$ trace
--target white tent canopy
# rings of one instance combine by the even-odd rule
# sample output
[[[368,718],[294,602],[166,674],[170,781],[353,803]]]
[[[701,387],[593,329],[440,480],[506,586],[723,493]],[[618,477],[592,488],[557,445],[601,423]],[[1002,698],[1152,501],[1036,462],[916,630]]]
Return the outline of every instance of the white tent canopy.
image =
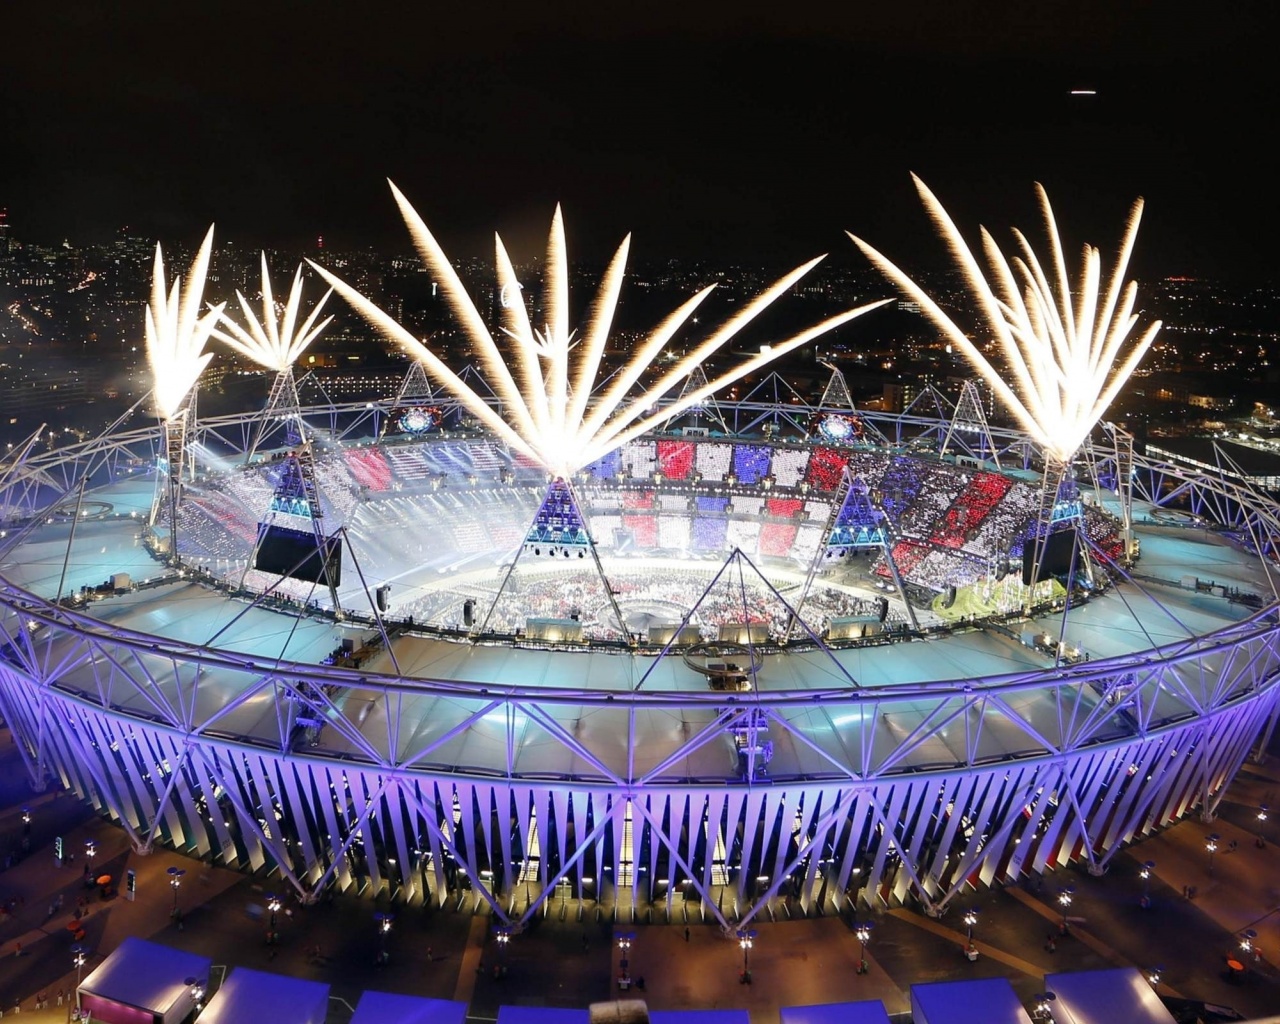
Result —
[[[856,1001],[782,1008],[780,1012],[780,1024],[889,1024],[889,1017],[881,1000]]]
[[[498,1013],[497,1024],[589,1024],[589,1011],[584,1008],[565,1008],[522,1006],[501,1006]]]
[[[115,1021],[136,1023],[142,1014],[150,1014],[154,1024],[175,1024],[185,1018],[195,1005],[187,978],[194,978],[207,985],[211,963],[209,958],[129,936],[79,986],[81,1005],[92,1012],[93,1018],[110,1024]]]
[[[911,1006],[914,1024],[1032,1024],[1031,1018],[1021,1004],[1010,982],[1005,978],[987,979],[914,985],[910,988]]]
[[[713,1009],[709,1010],[661,1011],[650,1011],[650,1024],[749,1024],[750,1018],[748,1011],[740,1009]]]
[[[1173,1024],[1174,1019],[1137,967],[1120,968],[1047,975],[1045,979],[1045,991],[1054,993],[1053,1012],[1058,1024],[1104,1024],[1122,1020],[1129,1024]]]
[[[373,991],[365,991],[358,1002],[351,1024],[464,1024],[468,1005],[463,1002]]]
[[[199,1017],[201,1024],[324,1024],[328,1010],[329,985],[321,983],[238,967],[233,970]]]

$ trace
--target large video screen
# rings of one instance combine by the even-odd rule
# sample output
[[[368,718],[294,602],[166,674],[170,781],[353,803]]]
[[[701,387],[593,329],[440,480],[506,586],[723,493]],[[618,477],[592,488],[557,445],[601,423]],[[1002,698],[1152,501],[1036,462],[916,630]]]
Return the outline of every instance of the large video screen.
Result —
[[[1032,577],[1037,543],[1036,538],[1028,537],[1024,543],[1022,577],[1023,585],[1031,585],[1033,580],[1038,581],[1053,577],[1064,576],[1070,573],[1078,533],[1074,527],[1051,533],[1043,545],[1039,569]]]
[[[260,537],[254,568],[264,572],[315,583],[323,583],[337,587],[341,582],[342,551],[340,538],[336,536],[324,537],[325,557],[322,561],[315,533],[290,529],[274,525],[261,524]],[[327,565],[328,579],[324,573]]]

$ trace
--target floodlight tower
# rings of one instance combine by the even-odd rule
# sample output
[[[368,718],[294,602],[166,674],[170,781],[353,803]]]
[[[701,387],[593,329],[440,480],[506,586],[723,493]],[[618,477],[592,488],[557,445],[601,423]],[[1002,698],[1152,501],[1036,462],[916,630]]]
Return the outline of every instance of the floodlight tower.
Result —
[[[948,244],[991,336],[989,348],[998,355],[995,364],[918,285],[877,250],[856,237],[850,236],[871,262],[909,296],[971,364],[1036,443],[1045,463],[1038,510],[1023,544],[1031,544],[1029,583],[1023,611],[1030,613],[1043,560],[1054,533],[1075,527],[1082,517],[1073,464],[1088,443],[1090,434],[1153,343],[1161,324],[1154,321],[1134,341],[1131,336],[1138,322],[1136,282],[1124,280],[1142,211],[1142,200],[1134,203],[1115,266],[1104,285],[1100,250],[1086,246],[1078,281],[1071,282],[1053,210],[1042,187],[1036,186],[1049,240],[1049,259],[1042,261],[1021,233],[1013,232],[1020,255],[1008,261],[990,233],[982,230],[982,250],[989,266],[984,270],[937,197],[916,177],[916,187],[937,228]],[[1081,567],[1086,577],[1091,573],[1087,538],[1078,529],[1073,540],[1068,584]]]
[[[990,458],[998,470],[1000,466],[997,447],[991,434],[989,425],[983,408],[982,397],[977,380],[967,380],[963,383],[960,395],[943,440],[941,451],[945,455],[951,450],[953,442],[959,438],[959,443],[980,460]]]
[[[270,505],[263,520],[245,572],[254,567],[263,539],[279,514],[305,519],[316,543],[316,556],[335,611],[340,610],[335,582],[330,571],[332,547],[338,542],[323,531],[324,512],[316,477],[314,453],[302,414],[293,368],[297,360],[333,319],[318,320],[330,293],[326,293],[299,326],[299,316],[302,300],[302,267],[297,268],[287,302],[277,311],[265,252],[261,258],[262,288],[262,317],[258,317],[242,292],[236,295],[245,318],[245,327],[222,315],[214,336],[238,353],[276,374],[267,403],[246,459],[250,461],[273,420],[285,420],[289,449],[282,463]]]
[[[258,317],[244,295],[237,290],[237,298],[245,319],[244,328],[224,314],[214,332],[216,337],[239,354],[275,374],[269,396],[257,429],[246,454],[246,464],[251,461],[272,421],[284,419],[291,447],[306,446],[309,442],[301,413],[294,370],[295,363],[332,320],[332,316],[317,322],[331,291],[326,293],[299,326],[299,315],[302,299],[302,267],[297,267],[287,302],[277,311],[265,251],[261,257],[261,288],[262,317]]]
[[[146,351],[153,382],[153,398],[162,423],[164,443],[163,474],[158,474],[148,525],[153,528],[166,509],[170,518],[169,557],[174,564],[180,563],[178,544],[178,515],[187,436],[194,417],[194,404],[190,397],[198,379],[213,355],[204,350],[222,312],[222,304],[200,313],[214,234],[211,226],[191,266],[185,290],[179,276],[168,290],[161,247],[157,245],[153,272],[152,293],[145,315]]]

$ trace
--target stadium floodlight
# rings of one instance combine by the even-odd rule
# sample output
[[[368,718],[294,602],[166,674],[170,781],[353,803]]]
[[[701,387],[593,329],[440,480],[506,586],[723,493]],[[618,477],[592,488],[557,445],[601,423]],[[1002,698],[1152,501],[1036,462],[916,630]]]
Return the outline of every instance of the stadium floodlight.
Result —
[[[373,326],[423,364],[426,371],[473,415],[513,448],[563,478],[762,367],[888,301],[874,302],[843,312],[762,351],[700,387],[685,390],[675,402],[659,410],[654,407],[820,262],[821,256],[784,275],[636,394],[632,389],[715,286],[709,287],[691,297],[632,349],[632,358],[598,394],[594,388],[611,332],[629,252],[630,236],[624,239],[607,268],[584,333],[579,340],[571,329],[568,305],[568,264],[562,215],[558,206],[552,222],[547,256],[544,300],[545,326],[534,329],[512,263],[500,238],[496,238],[496,259],[504,332],[510,341],[510,364],[443,250],[404,195],[392,184],[392,191],[422,259],[436,279],[477,354],[485,374],[503,407],[500,416],[426,345],[370,300],[313,261],[316,271]]]
[[[946,338],[961,351],[1016,419],[1058,464],[1068,464],[1139,364],[1160,330],[1160,320],[1148,325],[1135,342],[1137,282],[1124,280],[1143,208],[1141,198],[1133,204],[1116,264],[1104,288],[1100,250],[1086,245],[1080,277],[1072,286],[1058,228],[1046,191],[1036,184],[1051,249],[1047,270],[1021,231],[1013,230],[1020,254],[1007,259],[987,229],[981,229],[982,247],[990,272],[985,272],[941,203],[922,181],[913,175],[919,195],[954,257],[994,339],[998,363],[993,362],[918,284],[876,249],[850,233],[850,237],[874,265],[918,305]]]
[[[250,303],[239,290],[236,295],[245,318],[244,328],[224,314],[213,331],[214,336],[240,354],[266,369],[281,373],[289,369],[332,320],[332,315],[317,324],[317,320],[332,291],[326,292],[299,327],[299,316],[302,298],[302,267],[297,268],[289,295],[282,311],[278,310],[271,284],[265,251],[261,258],[262,300],[262,317],[258,317]]]
[[[156,245],[151,298],[145,313],[145,333],[147,358],[153,381],[154,397],[158,413],[164,421],[172,420],[180,410],[184,400],[212,357],[204,349],[223,311],[224,304],[215,305],[202,315],[203,293],[211,253],[214,230],[211,226],[192,264],[184,288],[181,276],[176,277],[171,286],[167,286],[162,249]]]

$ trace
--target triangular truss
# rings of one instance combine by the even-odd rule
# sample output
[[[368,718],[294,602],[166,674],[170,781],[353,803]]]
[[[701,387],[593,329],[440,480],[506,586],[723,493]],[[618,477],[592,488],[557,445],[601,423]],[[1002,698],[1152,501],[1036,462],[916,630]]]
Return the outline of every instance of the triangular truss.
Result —
[[[876,549],[881,552],[903,603],[912,628],[919,629],[918,622],[893,555],[894,535],[889,515],[874,500],[869,488],[861,477],[852,476],[846,466],[833,501],[823,533],[825,541],[813,554],[796,607],[796,617],[788,628],[787,637],[791,638],[797,626],[803,626],[800,616],[808,599],[814,580],[822,566],[858,550]]]
[[[586,524],[568,483],[561,478],[557,478],[549,486],[527,534],[524,546],[541,553],[541,548],[548,548],[548,554],[557,553],[550,549],[561,547],[572,550],[591,546],[591,539]]]
[[[1133,556],[1134,544],[1132,509],[1134,486],[1134,436],[1112,422],[1102,422],[1101,427],[1104,440],[1098,442],[1088,439],[1080,452],[1095,492],[1100,500],[1104,491],[1113,491],[1119,499],[1122,525],[1123,560],[1127,565]],[[1215,441],[1215,451],[1220,451]]]
[[[263,440],[277,425],[283,423],[286,446],[293,447],[304,445],[308,441],[301,413],[301,404],[292,365],[276,374],[265,406],[260,416],[252,440],[245,453],[245,465],[250,464]]]
[[[828,657],[821,670],[827,670],[833,687],[855,687],[859,685],[829,650],[821,638],[800,618],[798,610],[740,548],[735,548],[686,612],[677,629],[637,685],[638,689],[673,650],[680,646],[686,666],[707,677],[711,689],[756,690],[756,675],[763,661],[760,648],[785,642],[798,628]],[[714,629],[715,638],[688,647],[682,641],[691,625],[695,625],[706,634]],[[712,609],[714,613],[704,619],[703,608]]]
[[[396,407],[422,403],[430,403],[434,401],[434,394],[422,363],[416,360],[411,363],[394,401]]]
[[[674,420],[689,419],[692,426],[710,425],[726,435],[731,432],[713,396],[709,395],[676,416],[669,418],[663,425],[663,431],[669,430]],[[681,402],[690,394],[709,385],[708,379],[702,365],[698,363],[688,376],[681,390],[677,403]]]
[[[877,512],[871,503],[870,490],[861,477],[855,477],[843,488],[845,496],[836,513],[834,522],[826,539],[826,551],[828,555],[869,547],[882,547],[885,541],[887,517],[881,512]]]
[[[903,410],[901,416],[910,416],[921,417],[937,421],[947,421],[952,416],[954,409],[946,397],[931,384],[927,384],[919,393],[915,395]]]
[[[823,410],[856,411],[846,380],[842,372],[834,365],[823,363],[832,370],[831,376],[823,392],[819,405]]]
[[[1075,579],[1082,578],[1092,584],[1094,569],[1087,542],[1081,495],[1071,465],[1048,459],[1044,468],[1037,513],[1029,525],[1024,540],[1024,560],[1027,556],[1026,547],[1030,546],[1031,585],[1027,589],[1024,612],[1031,613],[1037,589],[1034,585],[1044,575],[1068,575],[1067,596],[1063,617],[1065,630],[1066,615],[1071,606],[1070,596]],[[1047,561],[1056,560],[1053,537],[1069,531],[1073,534],[1067,573],[1058,573],[1052,565],[1046,566]]]
[[[966,380],[963,384],[954,412],[950,420],[942,446],[943,455],[953,450],[953,445],[966,450],[976,459],[985,460],[990,459],[999,468],[998,452],[982,404],[981,394],[976,381]]]
[[[516,628],[520,628],[521,591],[525,577],[543,578],[550,569],[549,562],[555,561],[558,589],[564,593],[603,597],[610,611],[603,627],[629,643],[633,641],[612,586],[606,577],[585,515],[569,481],[557,477],[549,485],[520,546],[516,551],[484,615],[476,620],[472,636],[484,635],[498,621],[509,621],[516,615]],[[566,627],[580,620],[571,608]],[[554,639],[551,635],[532,639]],[[529,615],[530,621],[540,617]]]
[[[279,516],[287,516],[306,523],[298,532],[310,532],[315,542],[315,554],[310,556],[319,559],[319,571],[328,590],[334,611],[341,611],[336,582],[330,570],[335,553],[340,558],[342,540],[338,534],[331,536],[324,531],[324,510],[316,478],[314,456],[310,444],[304,442],[295,450],[288,452],[279,465],[279,473],[267,511],[259,525],[258,535],[241,580],[242,587],[249,572],[255,569],[262,543],[267,539]]]

